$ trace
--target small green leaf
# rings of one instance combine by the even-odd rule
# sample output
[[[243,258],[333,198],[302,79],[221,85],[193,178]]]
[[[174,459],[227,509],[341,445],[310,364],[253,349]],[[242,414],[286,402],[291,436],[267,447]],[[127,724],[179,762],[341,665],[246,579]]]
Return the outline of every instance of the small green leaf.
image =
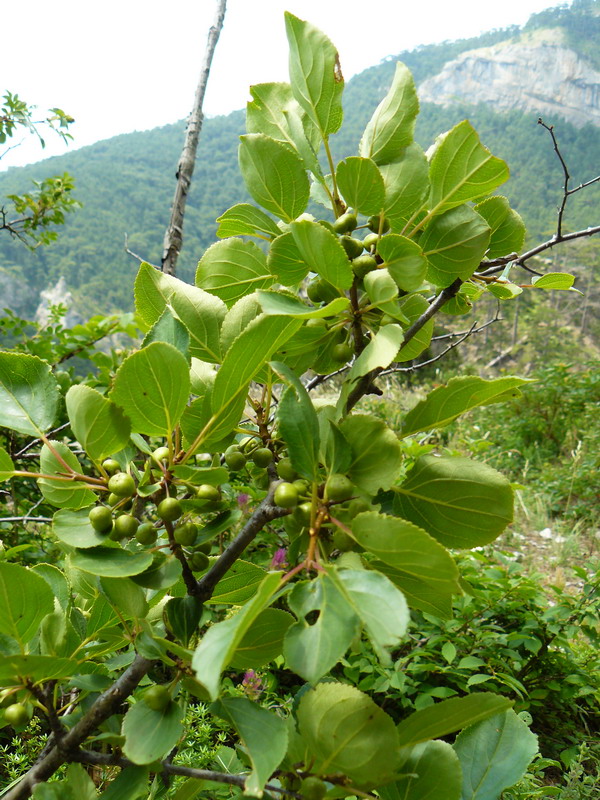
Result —
[[[43,478],[38,480],[38,485],[44,497],[53,505],[60,508],[78,509],[96,503],[96,495],[88,489],[83,481],[63,480],[55,480]],[[55,452],[74,472],[81,473],[81,466],[77,458],[63,442],[52,442],[53,453],[46,443],[42,446],[40,457],[40,470],[42,474],[66,477],[71,475],[54,454]]]
[[[0,562],[0,633],[6,634],[22,644],[28,643],[38,631],[39,624],[43,618],[54,610],[54,600],[52,591],[44,579],[31,570],[16,564],[5,562]]]
[[[207,604],[242,605],[250,600],[265,577],[265,570],[249,562],[238,560],[218,583],[212,596]]]
[[[348,376],[348,382],[354,381],[375,369],[388,367],[395,359],[403,339],[403,332],[401,326],[394,324],[389,324],[380,328],[354,362]]]
[[[129,441],[131,430],[131,424],[121,409],[93,388],[81,384],[71,386],[66,395],[66,406],[72,431],[84,450],[93,460],[98,461],[123,449]]]
[[[149,772],[147,768],[141,766],[135,767],[130,766],[121,770],[114,780],[111,781],[107,788],[100,796],[101,800],[137,800],[148,797],[148,784]]]
[[[326,682],[319,685],[304,694],[299,704],[297,713],[299,734],[315,760],[310,770],[317,775],[340,773],[362,788],[380,785],[393,776],[399,762],[398,735],[392,719],[367,696],[354,687],[334,682]]]
[[[290,82],[294,96],[317,128],[323,138],[339,130],[343,118],[341,100],[344,84],[340,69],[337,50],[325,34],[307,22],[301,20],[290,13],[285,11],[285,22],[290,51]]]
[[[279,430],[287,445],[290,459],[295,470],[303,477],[310,481],[317,481],[318,475],[320,440],[319,424],[313,404],[306,390],[301,382],[291,370],[280,362],[273,362],[270,367],[289,385],[283,394],[278,405],[277,415]]]
[[[71,555],[72,565],[76,568],[95,575],[105,577],[126,577],[140,574],[151,566],[153,558],[152,553],[144,551],[134,553],[119,547],[98,546],[93,548],[77,550]]]
[[[288,733],[285,721],[275,713],[263,708],[243,697],[225,697],[213,707],[216,714],[229,720],[237,731],[249,757],[253,768],[245,782],[245,793],[261,797],[266,783],[283,759],[286,753],[288,741]]]
[[[186,359],[189,363],[191,362],[190,351],[190,335],[188,330],[184,324],[178,319],[174,315],[169,307],[166,307],[161,316],[148,332],[144,338],[141,347],[144,348],[154,342],[165,342],[176,348]]]
[[[259,669],[269,663],[282,654],[285,634],[294,621],[293,617],[287,612],[276,608],[268,608],[261,612],[246,632],[239,645],[231,662],[231,667],[240,670]]]
[[[84,666],[75,660],[43,655],[26,655],[15,654],[6,656],[0,656],[0,683],[3,687],[14,686],[22,686],[25,678],[35,683],[40,683],[44,681],[71,677],[84,671]],[[27,634],[29,639],[37,632],[37,626],[35,632]]]
[[[422,208],[429,194],[429,186],[428,163],[425,153],[419,145],[414,143],[405,149],[398,161],[380,166],[380,171],[383,176],[386,194],[385,199],[385,214],[389,218],[393,231],[403,232],[404,227],[410,217]]]
[[[207,249],[198,264],[195,279],[196,284],[219,298],[230,308],[236,301],[258,289],[268,288],[275,281],[267,266],[264,253],[255,243],[236,238],[230,238],[214,244]]]
[[[15,466],[11,458],[8,453],[4,448],[0,448],[0,482],[8,480],[14,475]]]
[[[352,461],[348,474],[351,481],[366,492],[375,493],[380,489],[389,489],[401,469],[402,461],[400,445],[396,436],[382,421],[367,415],[355,414],[349,416],[340,423],[340,429],[351,447],[352,453]]]
[[[190,641],[197,631],[202,615],[203,605],[197,598],[188,595],[184,597],[173,597],[168,600],[164,609],[164,615],[165,621],[168,627],[172,632],[177,640],[187,647]]]
[[[402,776],[393,783],[376,789],[382,800],[431,800],[442,797],[446,800],[461,800],[462,772],[460,763],[451,745],[442,741],[428,741],[413,747],[408,756],[402,763]]]
[[[434,217],[425,228],[419,243],[429,262],[426,278],[438,287],[447,287],[457,279],[466,280],[472,276],[484,257],[490,241],[490,229],[486,221],[469,206],[461,205]]]
[[[123,720],[122,732],[125,737],[125,743],[123,747],[124,754],[134,763],[139,765],[148,764],[166,757],[177,743],[183,732],[182,717],[182,711],[178,704],[171,701],[163,711],[154,711],[142,700],[130,707]]]
[[[383,178],[375,162],[369,158],[350,157],[339,163],[336,172],[338,187],[348,205],[358,212],[365,215],[378,214],[383,210],[385,199],[385,190]]]
[[[495,196],[486,199],[476,205],[475,209],[487,222],[491,230],[490,246],[486,255],[488,259],[505,256],[514,252],[518,253],[523,245],[526,232],[525,224],[519,214],[511,208],[508,199],[502,196]]]
[[[452,642],[446,641],[442,647],[441,653],[443,658],[450,664],[454,661],[457,652],[455,646]]]
[[[100,581],[100,585],[104,594],[115,609],[118,610],[120,615],[127,619],[137,619],[144,618],[148,612],[148,603],[144,591],[134,582],[121,577],[116,578],[104,577]]]
[[[299,155],[287,145],[261,133],[240,136],[239,163],[243,178],[249,193],[257,203],[286,222],[291,222],[305,211],[309,200],[310,186],[304,165]]]
[[[400,516],[423,528],[445,546],[457,548],[481,546],[494,540],[513,519],[513,494],[509,481],[501,474],[487,465],[458,457],[441,457],[426,455],[419,458],[401,486],[395,488],[394,510]]]
[[[414,745],[432,739],[437,739],[465,728],[507,710],[512,705],[510,700],[491,693],[475,693],[464,697],[448,699],[414,713],[401,722],[398,726],[399,744],[403,746]]]
[[[161,342],[155,342],[129,356],[121,365],[117,371],[111,396],[114,401],[121,406],[130,419],[135,432],[153,436],[168,436],[178,422],[186,406],[190,392],[189,368],[185,357],[171,345]]]
[[[419,108],[417,93],[411,72],[402,62],[397,62],[394,77],[389,92],[376,109],[363,134],[359,148],[360,155],[371,158],[376,164],[388,164],[402,157],[404,149],[412,143],[415,123]]]
[[[339,314],[345,310],[349,304],[348,298],[338,297],[325,305],[317,308],[305,305],[302,301],[287,294],[273,291],[260,291],[256,293],[258,302],[264,313],[268,315],[280,315],[292,317],[296,319],[312,319],[323,318]]]
[[[292,232],[288,231],[275,239],[272,243],[268,254],[267,261],[269,270],[283,286],[294,286],[304,280],[310,270],[309,266],[303,259]]]
[[[54,514],[52,526],[53,532],[59,540],[70,546],[84,549],[106,544],[107,536],[96,531],[92,526],[89,520],[89,513],[92,507],[81,508],[77,510],[61,509]]]
[[[50,366],[36,356],[18,353],[0,352],[0,426],[23,434],[36,436],[52,427],[57,415],[60,395],[57,382],[52,374]]]
[[[557,290],[570,290],[572,287],[576,277],[570,274],[557,272],[559,273],[548,273],[544,275],[532,278],[532,283],[533,287],[538,289]]]
[[[304,262],[315,272],[338,289],[349,290],[353,281],[353,275],[349,260],[337,237],[323,226],[318,223],[307,220],[302,220],[291,225],[291,231],[298,250]]]
[[[217,237],[222,238],[244,235],[258,235],[263,234],[270,238],[280,236],[280,231],[275,222],[261,210],[249,204],[242,203],[234,205],[215,220],[220,224],[217,230]]]
[[[497,715],[470,727],[458,736],[453,746],[462,766],[463,779],[462,796],[463,800],[497,800],[503,790],[520,780],[538,750],[537,738],[515,712],[511,710],[501,715]]]
[[[384,265],[387,269],[399,288],[407,292],[417,291],[424,281],[428,265],[427,260],[420,246],[415,242],[403,236],[396,234],[389,234],[381,238],[377,246],[377,252],[384,260]]]

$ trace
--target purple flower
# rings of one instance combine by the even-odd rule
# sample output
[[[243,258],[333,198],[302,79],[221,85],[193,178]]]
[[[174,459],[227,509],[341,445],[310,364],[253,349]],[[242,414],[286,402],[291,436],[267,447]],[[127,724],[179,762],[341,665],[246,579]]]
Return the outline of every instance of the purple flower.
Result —
[[[271,570],[282,570],[287,569],[287,552],[286,548],[278,548],[273,555],[270,567]]]
[[[245,672],[242,682],[242,685],[247,695],[252,698],[256,698],[261,694],[264,689],[264,687],[261,679],[254,670],[249,670]]]
[[[237,497],[237,501],[238,505],[242,511],[247,511],[247,505],[251,497],[246,493],[240,493]]]

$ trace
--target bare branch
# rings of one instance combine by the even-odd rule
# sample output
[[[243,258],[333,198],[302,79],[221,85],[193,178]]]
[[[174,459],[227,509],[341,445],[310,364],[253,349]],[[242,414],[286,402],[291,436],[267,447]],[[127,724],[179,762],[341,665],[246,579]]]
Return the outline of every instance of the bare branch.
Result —
[[[152,263],[143,258],[128,248],[128,235],[129,234],[125,233],[125,241],[124,248],[126,253],[136,259],[140,263]],[[152,264],[150,265],[153,266],[158,270],[161,268],[156,265]]]

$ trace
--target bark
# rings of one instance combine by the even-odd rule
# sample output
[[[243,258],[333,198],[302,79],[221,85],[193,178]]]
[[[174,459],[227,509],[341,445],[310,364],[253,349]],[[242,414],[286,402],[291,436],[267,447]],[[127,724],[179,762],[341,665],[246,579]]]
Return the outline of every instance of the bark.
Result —
[[[195,95],[193,108],[187,124],[185,139],[176,174],[177,184],[173,201],[170,220],[165,233],[161,263],[162,271],[170,275],[176,275],[176,264],[182,246],[184,217],[187,198],[193,174],[198,143],[203,121],[203,102],[214,52],[222,29],[226,8],[226,0],[219,0],[214,21],[210,29],[205,54]]]

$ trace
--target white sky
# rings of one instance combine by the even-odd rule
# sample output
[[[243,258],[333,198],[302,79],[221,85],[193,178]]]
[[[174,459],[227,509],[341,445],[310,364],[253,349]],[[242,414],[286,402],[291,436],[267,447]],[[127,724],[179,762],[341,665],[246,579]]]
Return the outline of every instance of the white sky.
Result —
[[[209,28],[215,16],[216,0],[52,0],[16,0],[5,5],[0,18],[0,95],[8,89],[41,110],[58,105],[75,118],[72,149],[119,134],[164,125],[186,117],[190,110]],[[421,0],[245,0],[228,0],[224,28],[217,46],[204,107],[207,115],[225,114],[246,105],[249,84],[287,79],[287,45],[282,14],[285,9],[311,22],[327,33],[339,50],[345,79],[390,55],[425,44],[470,37],[492,29],[525,23],[531,14],[558,3],[551,0]],[[49,135],[44,152],[32,141],[15,148],[0,160],[0,170],[65,152],[66,148]]]

